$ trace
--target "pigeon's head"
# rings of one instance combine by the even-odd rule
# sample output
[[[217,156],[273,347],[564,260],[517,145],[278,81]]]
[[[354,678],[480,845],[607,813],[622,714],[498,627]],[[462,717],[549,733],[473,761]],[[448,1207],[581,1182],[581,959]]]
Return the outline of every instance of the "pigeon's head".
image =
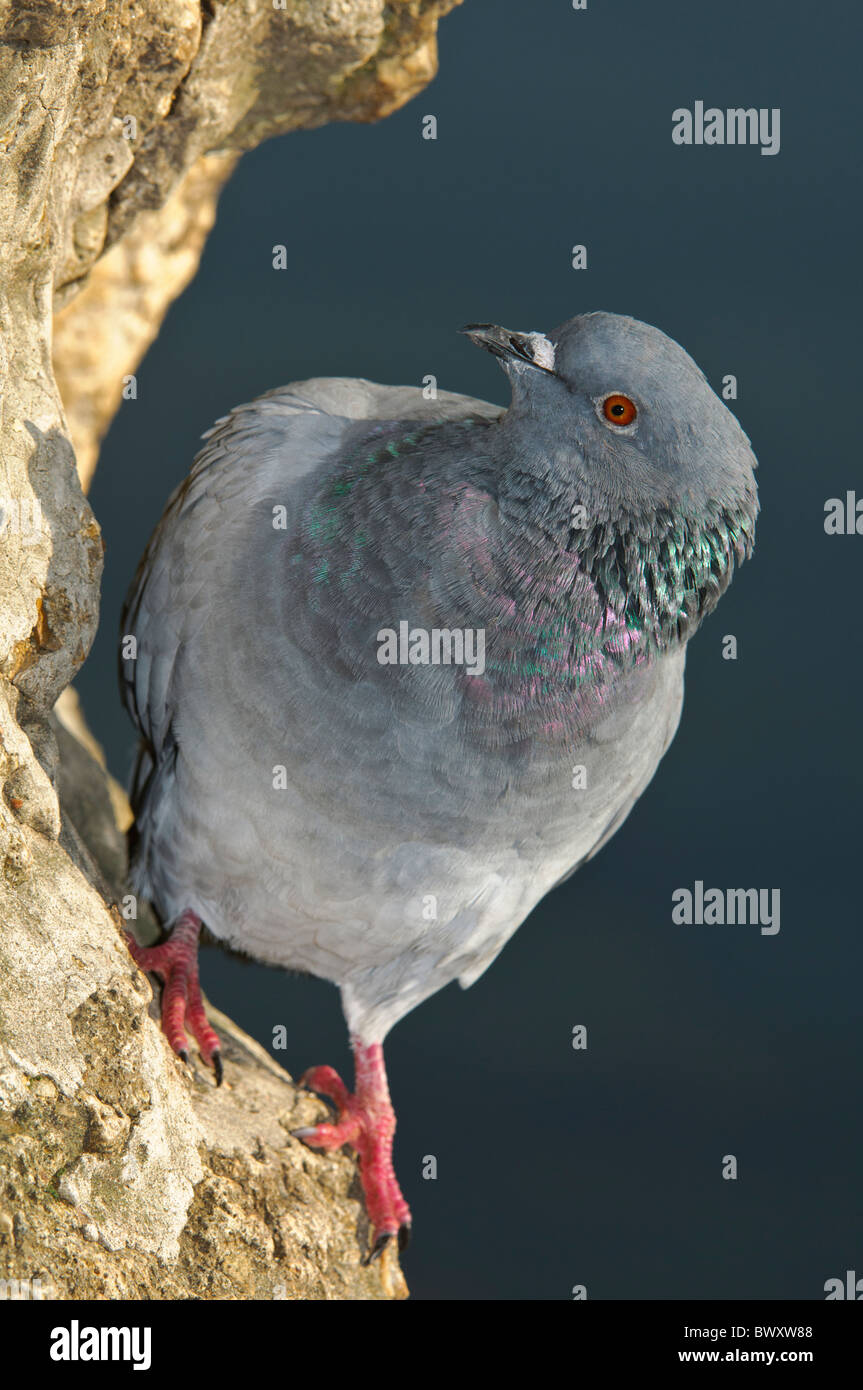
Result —
[[[607,522],[622,514],[643,517],[658,512],[697,519],[719,507],[753,516],[757,507],[754,474],[756,462],[744,430],[711,388],[693,359],[673,340],[649,324],[624,316],[599,311],[575,317],[549,334],[512,332],[494,325],[469,325],[463,332],[498,357],[512,384],[513,401],[503,423],[524,459],[533,451],[543,461],[545,477],[567,494],[577,493],[590,513]]]
[[[559,565],[558,579],[568,573],[563,554],[574,561],[573,573],[588,574],[607,607],[635,633],[649,632],[659,644],[688,638],[728,584],[735,566],[751,552],[758,503],[754,474],[756,462],[745,433],[687,353],[673,340],[644,322],[608,313],[591,313],[571,319],[549,335],[511,332],[492,325],[471,325],[465,332],[500,359],[512,384],[513,403],[495,426],[502,468],[488,482],[515,547],[527,536],[529,573],[536,575],[543,565]]]

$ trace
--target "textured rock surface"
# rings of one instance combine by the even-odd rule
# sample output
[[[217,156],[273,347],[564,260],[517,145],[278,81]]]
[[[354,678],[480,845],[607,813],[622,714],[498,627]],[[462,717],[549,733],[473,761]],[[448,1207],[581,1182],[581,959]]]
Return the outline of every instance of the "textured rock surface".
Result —
[[[78,159],[78,177],[63,177],[65,213],[56,233],[62,251],[53,267],[56,303],[70,306],[58,316],[53,357],[85,488],[93,474],[100,440],[118,403],[123,377],[133,372],[170,304],[194,273],[222,185],[240,153],[272,135],[336,120],[374,120],[386,115],[421,90],[436,71],[436,23],[458,0],[287,0],[281,9],[268,0],[237,0],[200,4],[185,0],[109,4],[91,3],[16,7],[21,30],[21,9],[68,11],[66,28],[58,22],[45,77],[59,85],[69,59],[79,63],[81,90],[76,113],[64,111],[61,155]],[[83,297],[75,293],[93,273]],[[104,250],[121,244],[102,260]]]
[[[353,1163],[343,1155],[316,1157],[288,1137],[321,1103],[296,1091],[288,1077],[226,1020],[219,1020],[226,1046],[230,1083],[218,1093],[202,1073],[183,1073],[147,1012],[151,991],[126,954],[110,899],[120,891],[122,794],[51,711],[86,655],[97,623],[103,542],[80,485],[73,444],[86,483],[127,374],[133,373],[170,303],[194,272],[222,183],[240,152],[275,134],[336,119],[374,120],[416,94],[434,73],[436,23],[458,0],[166,0],[0,0],[0,789],[0,1278],[40,1279],[46,1296],[387,1298],[401,1292],[398,1266],[366,1269],[359,1264],[364,1222]],[[73,700],[61,706],[66,724],[77,727]]]
[[[133,227],[96,262],[81,290],[54,317],[53,359],[56,379],[64,404],[82,486],[87,490],[96,467],[100,443],[121,401],[125,378],[134,374],[142,357],[157,334],[167,308],[195,274],[205,239],[213,224],[219,192],[237,160],[234,154],[207,154],[199,158],[159,210],[141,212]]]

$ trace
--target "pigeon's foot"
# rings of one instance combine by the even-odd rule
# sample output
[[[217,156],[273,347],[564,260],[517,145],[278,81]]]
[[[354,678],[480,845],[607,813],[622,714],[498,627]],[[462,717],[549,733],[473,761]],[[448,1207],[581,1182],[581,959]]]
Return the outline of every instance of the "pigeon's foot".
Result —
[[[350,1143],[360,1158],[360,1173],[369,1220],[373,1228],[372,1247],[366,1262],[376,1259],[394,1238],[402,1251],[407,1244],[411,1221],[410,1211],[397,1182],[392,1161],[392,1149],[396,1120],[389,1093],[381,1044],[365,1045],[357,1039],[352,1039],[357,1090],[350,1094],[336,1071],[326,1066],[312,1068],[301,1078],[304,1085],[334,1100],[339,1116],[337,1123],[324,1123],[295,1131],[294,1135],[313,1147],[331,1150]]]
[[[187,1026],[197,1042],[202,1060],[214,1068],[217,1086],[222,1083],[223,1071],[219,1038],[209,1023],[201,996],[198,967],[198,948],[201,920],[193,911],[185,911],[177,920],[167,941],[155,947],[141,947],[128,932],[126,938],[130,954],[143,971],[156,973],[163,981],[161,1008],[162,1028],[171,1047],[184,1061],[188,1061],[189,1045],[185,1030]]]

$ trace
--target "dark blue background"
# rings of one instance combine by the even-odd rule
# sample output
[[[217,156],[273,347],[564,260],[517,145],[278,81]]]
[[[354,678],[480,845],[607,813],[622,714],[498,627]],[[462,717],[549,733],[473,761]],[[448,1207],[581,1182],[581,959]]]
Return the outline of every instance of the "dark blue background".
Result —
[[[115,691],[116,632],[122,595],[169,492],[187,472],[201,432],[232,406],[289,380],[326,373],[413,384],[432,371],[442,387],[505,401],[505,384],[494,363],[454,332],[471,319],[542,330],[590,308],[623,311],[657,324],[691,351],[716,388],[729,371],[739,379],[738,413],[760,459],[761,518],[757,552],[690,649],[683,727],[650,789],[608,849],[540,906],[489,972],[467,994],[451,986],[407,1018],[390,1037],[387,1060],[399,1119],[396,1162],[416,1223],[405,1269],[415,1298],[565,1299],[582,1282],[591,1298],[820,1298],[825,1280],[863,1266],[860,1236],[859,601],[863,538],[824,536],[824,500],[863,485],[859,461],[859,8],[840,4],[620,0],[573,13],[567,0],[469,0],[440,26],[441,76],[407,108],[377,126],[338,126],[283,137],[246,156],[227,190],[197,278],[173,309],[110,433],[91,497],[108,543],[102,629],[78,685],[117,775],[127,775],[134,738]],[[210,997],[266,1045],[284,1022],[291,1048],[278,1056],[296,1075],[313,1062],[351,1068],[333,987],[208,953],[202,968]],[[753,148],[679,148],[671,142],[671,111],[694,103],[782,108],[782,150],[772,158]],[[764,938],[755,926],[674,926],[670,894],[700,878],[709,886],[782,888],[782,931]],[[589,270],[570,269],[570,246],[588,244]],[[438,141],[419,138],[424,113],[439,117]],[[569,1046],[574,1023],[589,1027],[588,1052]],[[738,636],[737,663],[720,659],[723,634]],[[721,1180],[722,1155],[737,1155],[739,1180]],[[289,269],[271,269],[273,244],[287,245]],[[425,1154],[438,1156],[438,1180],[421,1180]]]

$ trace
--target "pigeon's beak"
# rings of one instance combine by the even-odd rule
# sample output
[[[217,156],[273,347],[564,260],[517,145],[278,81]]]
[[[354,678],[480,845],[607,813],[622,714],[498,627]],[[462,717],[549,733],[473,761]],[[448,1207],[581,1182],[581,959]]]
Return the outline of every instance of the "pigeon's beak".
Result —
[[[511,363],[528,366],[553,375],[554,371],[555,354],[553,344],[543,334],[536,332],[525,333],[511,331],[494,324],[469,324],[459,330],[474,342],[502,360],[504,364]]]

